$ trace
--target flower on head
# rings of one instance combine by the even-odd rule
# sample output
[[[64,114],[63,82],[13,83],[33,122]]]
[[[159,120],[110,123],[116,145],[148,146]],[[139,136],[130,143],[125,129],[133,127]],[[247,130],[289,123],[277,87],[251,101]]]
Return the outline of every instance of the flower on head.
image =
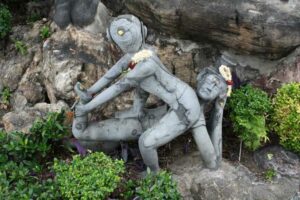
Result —
[[[233,84],[231,71],[230,68],[225,65],[221,65],[219,68],[219,71],[222,76],[225,80],[228,86],[227,92],[227,96],[230,96],[232,92],[232,88]]]

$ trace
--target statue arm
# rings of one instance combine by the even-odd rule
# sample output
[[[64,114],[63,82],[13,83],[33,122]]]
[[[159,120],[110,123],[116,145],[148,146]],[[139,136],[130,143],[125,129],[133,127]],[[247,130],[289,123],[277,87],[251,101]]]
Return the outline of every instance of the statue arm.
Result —
[[[153,63],[146,61],[147,62],[140,63],[131,71],[127,74],[121,79],[117,82],[109,87],[99,94],[93,99],[88,103],[83,105],[77,105],[75,111],[76,116],[81,116],[91,111],[97,107],[100,106],[105,103],[114,98],[123,92],[139,84],[140,81],[149,76],[155,72],[155,70],[152,66]]]
[[[210,130],[211,140],[215,149],[216,154],[219,161],[221,161],[222,155],[222,123],[224,107],[226,100],[227,99],[220,99],[218,98],[215,103],[215,106],[211,116],[209,125]]]
[[[122,72],[128,68],[128,64],[130,60],[130,56],[127,54],[126,54],[108,71],[107,71],[103,77],[102,77],[94,84],[89,88],[87,90],[87,94],[90,95],[97,93],[118,77]]]
[[[95,97],[89,102],[85,104],[76,105],[75,110],[75,114],[76,116],[80,116],[84,115],[89,112],[105,103],[114,98],[123,92],[127,90],[133,86],[133,84],[130,80],[126,79],[122,79],[117,82],[106,89]]]

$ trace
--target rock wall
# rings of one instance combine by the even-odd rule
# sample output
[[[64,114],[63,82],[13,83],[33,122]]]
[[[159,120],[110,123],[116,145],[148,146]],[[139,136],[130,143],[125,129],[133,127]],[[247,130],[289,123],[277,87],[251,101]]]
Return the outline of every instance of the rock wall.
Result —
[[[149,26],[161,32],[165,32],[183,38],[201,42],[208,41],[222,45],[245,53],[256,54],[260,54],[264,57],[273,58],[279,58],[287,54],[300,45],[300,2],[297,0],[290,0],[286,1],[280,0],[249,0],[245,1],[235,0],[217,0],[213,1],[207,0],[170,0],[166,1],[154,0],[123,0],[128,11],[138,16]]]

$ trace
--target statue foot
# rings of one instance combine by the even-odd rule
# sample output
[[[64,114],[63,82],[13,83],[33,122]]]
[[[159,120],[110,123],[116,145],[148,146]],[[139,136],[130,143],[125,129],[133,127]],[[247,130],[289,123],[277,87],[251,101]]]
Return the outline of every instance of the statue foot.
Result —
[[[138,176],[141,180],[142,179],[146,178],[147,175],[151,175],[154,176],[158,174],[159,172],[159,170],[153,171],[147,170],[142,171],[141,174],[140,172]]]
[[[89,95],[85,90],[81,89],[81,84],[78,82],[77,82],[74,88],[74,89],[76,93],[80,98],[80,99],[84,104],[88,102],[92,99],[92,95]]]
[[[219,166],[217,162],[218,161],[212,161],[208,163],[206,163],[206,167],[211,170],[215,171],[218,170]]]

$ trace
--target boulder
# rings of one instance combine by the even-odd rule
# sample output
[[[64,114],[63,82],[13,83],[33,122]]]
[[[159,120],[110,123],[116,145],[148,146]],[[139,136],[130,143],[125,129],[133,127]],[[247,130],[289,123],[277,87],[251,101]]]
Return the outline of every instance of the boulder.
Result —
[[[248,168],[240,164],[236,166],[228,161],[224,160],[220,169],[214,171],[204,168],[199,152],[195,152],[180,158],[169,167],[173,175],[174,180],[178,183],[178,187],[184,199],[189,200],[224,200],[247,199],[251,200],[258,199],[279,200],[286,199],[291,199],[298,191],[299,183],[299,179],[297,178],[280,177],[277,181],[271,182],[260,181]]]
[[[27,107],[23,109],[25,110],[13,111],[8,113],[3,116],[2,121],[4,125],[4,129],[6,132],[17,131],[21,131],[25,133],[28,133],[34,121],[39,118],[45,117],[48,112],[59,112],[63,109],[65,110],[69,110],[69,106],[64,102],[62,101],[57,102],[59,103],[53,104],[41,103],[37,104],[33,107]]]
[[[262,149],[254,153],[254,159],[257,165],[261,168],[265,170],[271,169],[275,170],[277,174],[283,176],[287,176],[295,178],[299,178],[300,176],[300,161],[299,156],[291,152],[284,149],[280,146],[270,146]]]
[[[284,0],[248,0],[244,1],[234,0],[219,0],[215,1],[203,0],[170,0],[166,1],[154,0],[150,1],[146,0],[124,0],[124,3],[129,12],[136,15],[142,19],[145,24],[161,32],[162,31],[175,36],[196,41],[208,41],[228,47],[249,54],[258,54],[272,59],[282,57],[300,45],[300,34],[299,30],[300,24],[300,2],[296,0],[282,1]]]

